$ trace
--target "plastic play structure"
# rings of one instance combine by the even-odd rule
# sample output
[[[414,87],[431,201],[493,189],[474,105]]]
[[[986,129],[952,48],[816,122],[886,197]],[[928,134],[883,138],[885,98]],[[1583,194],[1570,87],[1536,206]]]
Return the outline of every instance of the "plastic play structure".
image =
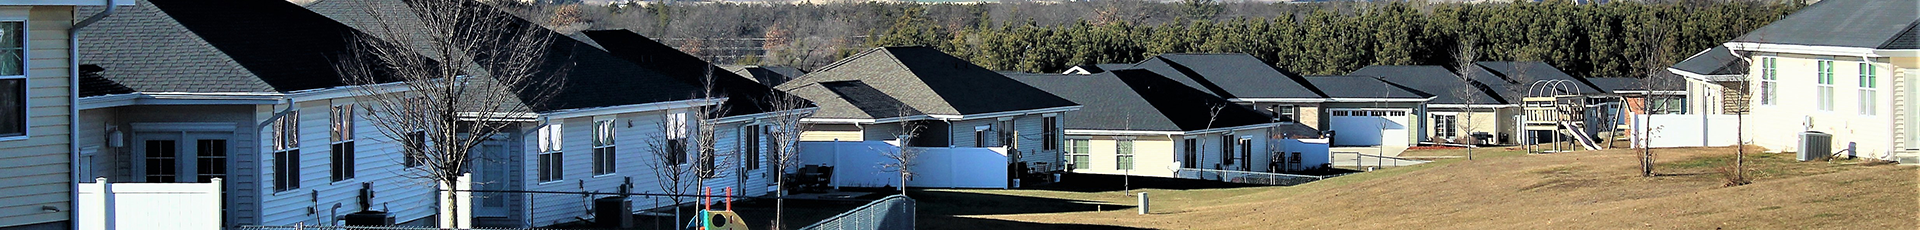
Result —
[[[1549,153],[1573,151],[1576,144],[1588,150],[1596,150],[1603,149],[1585,131],[1586,121],[1587,97],[1581,94],[1575,82],[1567,80],[1542,80],[1530,84],[1527,95],[1523,98],[1524,118],[1522,124],[1524,131],[1520,133],[1530,153]],[[1535,145],[1541,140],[1550,140],[1551,145],[1550,150]],[[1532,136],[1540,133],[1549,134],[1542,137]]]
[[[711,207],[713,203],[712,188],[704,188],[703,199],[703,208],[698,213],[699,215],[695,216],[696,220],[689,223],[700,230],[745,230],[749,229],[745,222],[738,214],[731,210],[732,192],[732,188],[728,187],[724,188],[724,210],[715,210]]]

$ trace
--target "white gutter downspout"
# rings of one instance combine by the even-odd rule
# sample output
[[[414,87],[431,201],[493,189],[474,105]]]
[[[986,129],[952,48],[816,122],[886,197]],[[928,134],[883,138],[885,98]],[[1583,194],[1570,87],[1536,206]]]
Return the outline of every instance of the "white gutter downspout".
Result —
[[[103,0],[106,6],[103,12],[91,16],[74,24],[68,31],[69,43],[69,95],[67,99],[69,103],[69,132],[68,136],[69,154],[69,177],[72,182],[68,184],[69,189],[68,196],[69,200],[67,213],[69,229],[78,229],[79,224],[78,213],[74,209],[78,208],[78,183],[85,180],[78,178],[80,160],[79,156],[78,135],[79,128],[78,119],[79,113],[78,104],[79,80],[80,74],[78,69],[80,64],[78,51],[79,47],[77,36],[80,30],[114,13],[117,7],[113,0]]]

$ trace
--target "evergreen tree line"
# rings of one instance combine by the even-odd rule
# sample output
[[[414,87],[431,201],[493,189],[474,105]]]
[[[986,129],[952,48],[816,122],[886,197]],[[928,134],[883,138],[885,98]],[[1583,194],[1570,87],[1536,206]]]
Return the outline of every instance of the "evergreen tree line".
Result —
[[[1400,2],[1358,5],[1349,9],[1309,8],[1290,15],[1266,18],[1239,17],[1221,20],[1188,20],[1157,25],[1144,25],[1123,21],[1095,22],[1087,19],[1060,25],[1040,25],[1030,21],[994,25],[942,26],[923,16],[924,7],[909,7],[886,29],[869,38],[867,46],[925,45],[935,47],[991,69],[1031,72],[1058,72],[1077,64],[1130,63],[1164,53],[1248,53],[1293,72],[1314,75],[1340,75],[1370,65],[1449,65],[1456,62],[1454,52],[1461,44],[1471,44],[1478,60],[1543,61],[1574,75],[1593,77],[1639,77],[1781,18],[1804,5],[1795,3],[1722,2],[1648,3],[1620,1],[1602,4],[1576,5],[1561,1],[1482,4],[1425,4]],[[1190,7],[1202,16],[1209,8]]]
[[[872,46],[932,46],[997,71],[1055,72],[1080,64],[1130,63],[1163,53],[1248,53],[1299,74],[1342,74],[1369,65],[1450,65],[1459,44],[1471,44],[1478,60],[1544,61],[1571,74],[1595,77],[1637,77],[1779,19],[1805,5],[1797,0],[1682,0],[1658,3],[1618,0],[1601,4],[1573,4],[1563,0],[1540,2],[1490,3],[1368,2],[1276,3],[1241,1],[1185,0],[1177,3],[1124,0],[1036,2],[1015,0],[981,4],[855,3],[805,4],[668,3],[597,5],[520,5],[513,8],[562,30],[599,29],[629,29],[719,63],[781,65],[812,69]]]

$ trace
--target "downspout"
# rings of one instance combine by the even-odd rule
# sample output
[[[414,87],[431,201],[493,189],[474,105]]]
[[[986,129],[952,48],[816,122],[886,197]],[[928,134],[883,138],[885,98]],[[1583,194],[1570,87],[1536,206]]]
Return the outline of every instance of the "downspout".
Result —
[[[69,45],[69,93],[68,99],[69,113],[69,130],[68,139],[69,151],[68,155],[69,161],[69,177],[72,182],[68,183],[68,202],[69,207],[67,211],[68,222],[67,227],[71,229],[77,229],[79,224],[78,213],[74,209],[78,208],[78,183],[83,180],[78,177],[80,160],[79,155],[80,149],[78,145],[78,122],[79,110],[77,106],[79,87],[79,46],[77,36],[80,30],[114,13],[117,7],[113,0],[103,0],[106,8],[100,13],[91,16],[74,24],[68,31]],[[77,7],[74,15],[77,16]]]

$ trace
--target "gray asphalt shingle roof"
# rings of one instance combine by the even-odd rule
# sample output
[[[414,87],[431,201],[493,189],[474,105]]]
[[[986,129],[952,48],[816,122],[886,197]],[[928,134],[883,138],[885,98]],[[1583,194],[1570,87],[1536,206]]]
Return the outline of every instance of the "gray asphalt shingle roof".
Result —
[[[964,115],[1076,106],[1077,104],[929,47],[882,47],[867,50],[780,85],[777,88],[813,101],[843,100],[828,90],[808,90],[826,82],[857,80],[923,113],[937,115]],[[815,117],[838,118],[876,118],[852,111],[837,111],[857,108],[844,108],[823,104]]]
[[[1696,54],[1672,66],[1673,70],[1682,71],[1711,78],[1706,80],[1722,81],[1731,80],[1745,74],[1746,65],[1740,64],[1742,60],[1733,53],[1725,46],[1716,46]]]
[[[1472,81],[1464,81],[1452,71],[1440,66],[1394,65],[1375,65],[1365,67],[1348,74],[1379,77],[1393,83],[1435,95],[1435,99],[1428,103],[1435,104],[1466,104],[1470,101],[1474,104],[1484,105],[1501,104],[1508,104],[1509,98],[1495,89],[1506,89],[1509,85],[1506,80],[1486,73],[1470,74]]]
[[[346,39],[356,33],[351,29],[289,3],[277,1],[138,1],[135,5],[119,7],[114,15],[105,18],[78,34],[81,63],[102,66],[101,77],[140,92],[232,93],[237,92],[284,92],[340,86],[340,80],[331,63],[348,48]],[[100,7],[81,9],[82,14],[97,13]],[[235,11],[236,7],[249,10]]]
[[[1894,49],[1910,49],[1918,45],[1908,42],[1891,42],[1896,40],[1909,39],[1913,36],[1909,28],[1920,22],[1920,5],[1912,0],[1824,0],[1801,9],[1792,14],[1743,35],[1732,41],[1762,43]]]
[[[1204,90],[1211,94],[1225,98],[1323,98],[1324,96],[1292,75],[1287,74],[1250,55],[1241,53],[1228,53],[1226,54],[1162,54],[1141,62],[1131,67],[1152,71],[1192,88]]]
[[[1546,63],[1537,61],[1515,61],[1511,62],[1491,61],[1475,62],[1481,68],[1507,80],[1509,84],[1520,87],[1523,89],[1537,82],[1559,80],[1568,81],[1574,84],[1581,94],[1587,94],[1604,93],[1605,91],[1582,78],[1572,76]]]
[[[1070,118],[1062,125],[1068,129],[1184,132],[1216,128],[1255,125],[1275,122],[1271,117],[1243,106],[1195,89],[1178,85],[1172,79],[1149,71],[1134,69],[1120,69],[1089,75],[1039,74],[1025,73],[1008,74],[1009,77],[1085,105],[1081,110],[1066,113]],[[1279,124],[1280,132],[1295,136],[1316,136],[1319,130],[1293,123]],[[1218,114],[1212,113],[1213,106],[1222,106]]]
[[[1341,75],[1337,76],[1305,76],[1307,80],[1317,87],[1335,90],[1325,90],[1329,98],[1381,98],[1404,99],[1422,99],[1435,96],[1426,92],[1389,82],[1378,77],[1358,75]]]

